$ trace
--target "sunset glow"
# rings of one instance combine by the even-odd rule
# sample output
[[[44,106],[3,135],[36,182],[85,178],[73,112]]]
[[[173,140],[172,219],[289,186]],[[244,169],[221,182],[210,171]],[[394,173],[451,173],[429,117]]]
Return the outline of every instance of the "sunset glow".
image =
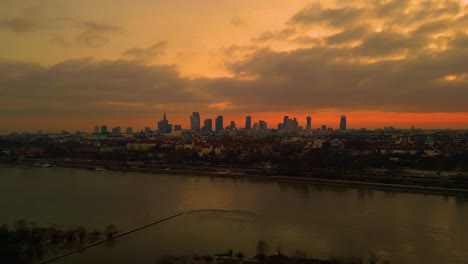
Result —
[[[253,1],[142,1],[136,4],[129,1],[98,2],[87,0],[76,2],[47,0],[38,2],[24,1],[5,1],[0,4],[0,107],[1,133],[43,130],[58,131],[64,129],[88,131],[100,124],[131,126],[141,130],[146,126],[154,127],[165,111],[172,123],[188,128],[190,114],[196,108],[204,119],[224,115],[226,121],[235,120],[239,128],[244,125],[246,115],[251,115],[254,120],[267,120],[269,128],[275,128],[285,115],[296,117],[303,126],[306,116],[311,116],[315,125],[337,126],[340,114],[346,114],[350,128],[381,128],[385,126],[468,129],[468,35],[467,2],[463,0],[432,1],[386,1],[378,2],[367,0],[345,1],[267,0]]]

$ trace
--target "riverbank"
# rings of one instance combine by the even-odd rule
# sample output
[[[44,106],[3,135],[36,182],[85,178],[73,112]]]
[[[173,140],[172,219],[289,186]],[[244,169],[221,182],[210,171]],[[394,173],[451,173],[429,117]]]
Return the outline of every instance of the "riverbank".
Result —
[[[449,196],[468,196],[468,189],[458,188],[452,188],[434,187],[409,184],[397,184],[377,182],[361,181],[338,179],[327,179],[315,177],[299,177],[275,175],[264,175],[258,174],[252,175],[237,171],[223,170],[211,170],[204,168],[195,170],[185,169],[163,168],[135,167],[106,166],[106,170],[113,171],[159,174],[184,175],[211,177],[228,178],[241,179],[257,181],[283,182],[296,183],[305,183],[325,185],[339,187],[350,187],[360,189],[371,189],[387,191],[438,195]],[[54,166],[69,168],[88,169],[93,168],[93,164],[75,163],[56,163]],[[20,165],[33,166],[33,164],[24,163]]]

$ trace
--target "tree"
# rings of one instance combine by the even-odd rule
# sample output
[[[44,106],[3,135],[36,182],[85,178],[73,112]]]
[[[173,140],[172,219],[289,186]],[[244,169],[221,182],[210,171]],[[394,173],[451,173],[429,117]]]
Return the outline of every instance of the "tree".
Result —
[[[266,255],[268,251],[268,245],[265,241],[261,240],[259,240],[256,247],[257,255],[259,257],[264,258]]]

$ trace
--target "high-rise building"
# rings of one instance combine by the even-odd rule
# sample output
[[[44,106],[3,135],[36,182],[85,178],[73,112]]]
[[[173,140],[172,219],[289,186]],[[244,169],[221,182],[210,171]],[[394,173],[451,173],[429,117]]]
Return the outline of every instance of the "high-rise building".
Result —
[[[321,128],[322,131],[325,132],[327,131],[327,126],[326,125],[322,125]]]
[[[103,134],[107,134],[108,133],[107,128],[107,126],[106,125],[102,125],[101,128],[101,133]]]
[[[133,130],[132,127],[127,127],[126,132],[127,135],[133,134]]]
[[[112,134],[115,135],[120,135],[121,133],[121,128],[119,127],[114,127],[116,128],[112,128]]]
[[[217,116],[217,117],[215,121],[215,131],[217,132],[223,130],[223,117],[224,116],[221,115]]]
[[[267,122],[266,122],[262,120],[260,120],[259,123],[259,129],[267,129]]]
[[[231,129],[235,129],[236,127],[235,121],[231,121],[230,124],[229,128]]]
[[[172,124],[169,124],[169,122],[166,117],[166,116],[165,112],[163,115],[163,119],[162,120],[158,122],[158,130],[160,134],[162,134],[171,133],[172,129]]]
[[[299,128],[298,122],[296,117],[295,116],[292,122],[292,128],[295,130]]]
[[[100,129],[99,126],[96,125],[94,128],[94,133],[96,133],[96,134],[100,133]]]
[[[150,133],[152,132],[150,127],[145,127],[145,129],[144,130],[146,135],[152,134]]]
[[[251,129],[251,116],[246,116],[246,120],[245,129]]]
[[[306,118],[307,122],[306,129],[310,130],[312,128],[311,123],[312,120],[310,116],[309,116]]]
[[[190,115],[191,130],[194,131],[200,131],[200,116],[199,112],[193,112],[191,116]]]
[[[295,130],[299,129],[299,127],[298,123],[297,118],[291,119],[287,116],[284,116],[283,120],[283,124],[278,126],[279,129],[288,130]]]
[[[205,120],[204,121],[204,126],[202,130],[204,132],[212,132],[213,128],[213,124],[212,119],[207,119]]]
[[[345,115],[341,115],[340,122],[340,130],[345,131],[347,128],[347,124],[346,117]]]

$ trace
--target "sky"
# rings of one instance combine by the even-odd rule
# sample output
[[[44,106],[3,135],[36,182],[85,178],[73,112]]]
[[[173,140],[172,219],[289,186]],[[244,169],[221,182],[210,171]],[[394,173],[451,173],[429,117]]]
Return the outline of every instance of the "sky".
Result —
[[[32,131],[52,131],[71,130],[92,131],[95,125],[130,127],[139,130],[146,126],[154,128],[165,112],[170,122],[188,128],[190,113],[198,111],[203,119],[224,115],[225,125],[233,119],[239,128],[245,125],[245,115],[251,115],[254,123],[264,119],[270,128],[275,128],[285,115],[298,118],[300,125],[305,125],[306,116],[312,116],[312,126],[338,127],[340,115],[346,114],[349,128],[381,128],[385,126],[402,127],[468,129],[468,14],[468,0],[337,0],[333,1],[273,0],[173,0],[169,1],[139,0],[62,1],[56,0],[0,1],[0,133]]]

